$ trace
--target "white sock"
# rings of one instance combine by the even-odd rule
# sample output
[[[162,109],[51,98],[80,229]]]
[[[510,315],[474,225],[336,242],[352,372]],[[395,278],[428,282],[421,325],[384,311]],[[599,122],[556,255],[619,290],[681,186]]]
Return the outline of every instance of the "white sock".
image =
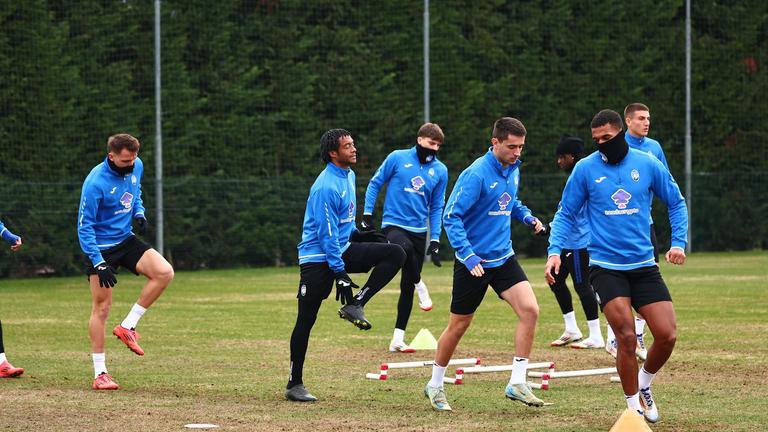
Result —
[[[395,328],[393,333],[392,342],[395,343],[403,343],[405,330]]]
[[[608,342],[613,342],[611,341],[615,340],[615,335],[610,324],[607,324],[606,327],[606,338]]]
[[[527,358],[517,357],[515,356],[513,359],[513,366],[510,377],[509,384],[522,384],[526,382],[526,378],[527,368],[529,361]]]
[[[644,332],[646,322],[643,318],[636,317],[635,320],[635,326],[636,334],[641,336]]]
[[[420,280],[419,282],[415,284],[415,288],[420,291],[422,291],[426,289],[427,288],[423,280]]]
[[[448,366],[440,366],[434,362],[432,370],[432,375],[431,379],[428,384],[429,387],[435,388],[439,388],[443,387],[445,373]]]
[[[643,366],[640,370],[638,376],[638,385],[640,389],[649,388],[656,374],[649,373],[645,370]]]
[[[565,323],[565,330],[570,333],[578,333],[579,331],[578,326],[576,320],[575,312],[572,311],[566,314],[563,314],[563,318]]]
[[[635,394],[631,396],[625,395],[626,402],[629,409],[636,410],[642,413],[643,409],[640,403],[639,397],[639,393],[635,393]]]
[[[7,359],[6,360],[6,355],[3,351],[3,353],[0,353],[0,363],[2,363],[6,361]]]
[[[143,307],[136,303],[131,309],[131,310],[123,321],[122,320],[121,326],[127,329],[135,329],[139,321],[146,311],[147,309]]]
[[[105,355],[105,353],[92,353],[92,357],[95,375],[95,378],[99,376],[102,373],[107,373]]]
[[[588,326],[589,330],[589,338],[596,341],[602,341],[603,339],[601,332],[599,318],[593,320],[587,321]]]

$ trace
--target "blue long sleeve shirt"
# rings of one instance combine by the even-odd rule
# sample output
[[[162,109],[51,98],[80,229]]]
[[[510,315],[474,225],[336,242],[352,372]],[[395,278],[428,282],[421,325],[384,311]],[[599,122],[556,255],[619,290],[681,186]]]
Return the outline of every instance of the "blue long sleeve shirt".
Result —
[[[674,178],[658,159],[636,149],[629,149],[627,156],[615,166],[603,161],[599,152],[595,152],[578,162],[567,182],[561,200],[561,205],[553,220],[548,255],[560,254],[570,232],[576,224],[579,211],[585,207],[591,233],[591,238],[588,248],[590,255],[590,264],[614,270],[629,270],[655,264],[649,229],[649,217],[653,193],[668,205],[672,233],[672,247],[684,248],[687,240],[688,216],[684,199]]]
[[[421,164],[418,158],[416,148],[395,151],[389,154],[370,181],[366,191],[365,199],[364,214],[372,214],[375,206],[378,194],[384,184],[388,184],[384,206],[381,227],[396,226],[413,233],[421,233],[430,232],[430,240],[439,241],[442,228],[441,221],[448,178],[447,169],[444,164],[435,158],[426,164]]]
[[[326,167],[317,178],[311,187],[304,216],[302,239],[298,246],[298,252],[299,264],[327,262],[331,270],[336,273],[346,270],[341,256],[349,246],[349,237],[355,229],[356,202],[355,189],[355,173],[350,169],[343,169],[329,162]]]
[[[514,255],[511,239],[511,218],[522,221],[526,216],[531,216],[531,211],[517,199],[520,160],[504,169],[490,149],[485,155],[477,159],[461,173],[455,184],[446,206],[443,221],[448,239],[455,250],[455,256],[462,263],[474,255],[486,261],[481,264],[485,268],[491,268],[503,265],[509,257]]]
[[[649,137],[636,137],[627,132],[625,135],[625,139],[631,148],[633,148],[649,154],[655,157],[669,170],[669,167],[663,150],[659,142]],[[653,224],[652,213],[649,219],[650,223]]]
[[[573,250],[584,249],[588,247],[590,239],[590,235],[589,224],[586,213],[586,209],[583,207],[577,214],[575,220],[576,220],[575,225],[567,237],[563,244],[563,249],[569,249]],[[562,205],[560,202],[558,205],[558,211]],[[552,223],[553,225],[555,223],[554,219]]]
[[[16,243],[20,237],[14,234],[9,230],[5,226],[1,220],[0,223],[0,238],[1,238],[6,241],[12,245]]]
[[[132,219],[136,216],[143,215],[145,211],[141,195],[141,180],[143,173],[143,161],[139,158],[135,159],[133,172],[125,175],[120,175],[110,168],[106,157],[103,162],[92,169],[83,183],[77,226],[79,242],[82,250],[89,258],[94,266],[104,261],[101,251],[117,245],[132,235]]]

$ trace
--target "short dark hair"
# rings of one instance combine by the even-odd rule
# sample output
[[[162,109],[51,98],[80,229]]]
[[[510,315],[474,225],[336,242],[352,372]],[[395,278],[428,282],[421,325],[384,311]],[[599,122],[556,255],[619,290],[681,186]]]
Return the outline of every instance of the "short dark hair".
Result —
[[[438,124],[434,123],[424,123],[419,129],[417,137],[423,137],[432,139],[441,143],[445,142],[444,141],[444,134],[442,130]]]
[[[108,151],[115,154],[119,154],[125,149],[133,153],[139,152],[140,145],[139,141],[134,137],[128,134],[122,133],[110,136],[107,143]]]
[[[500,140],[504,140],[510,135],[521,137],[525,137],[527,134],[526,128],[520,120],[510,117],[502,117],[495,122],[493,128],[492,137]]]
[[[320,152],[322,160],[326,163],[331,163],[330,151],[338,151],[340,138],[346,136],[351,136],[350,132],[344,129],[337,128],[335,129],[330,129],[323,134],[320,140]]]
[[[609,124],[620,130],[623,130],[623,121],[620,115],[615,111],[608,109],[603,109],[594,116],[591,122],[590,126],[592,129],[600,127]]]
[[[628,117],[632,115],[637,111],[650,111],[649,107],[644,104],[637,102],[629,104],[625,107],[624,112],[624,118]]]

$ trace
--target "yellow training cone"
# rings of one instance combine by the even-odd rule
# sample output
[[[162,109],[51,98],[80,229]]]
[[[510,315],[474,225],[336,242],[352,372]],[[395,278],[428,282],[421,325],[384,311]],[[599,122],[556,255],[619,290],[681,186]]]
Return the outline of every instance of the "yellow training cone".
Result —
[[[433,350],[437,349],[437,341],[428,329],[422,328],[413,339],[409,345],[413,348],[417,350]]]
[[[637,411],[627,408],[621,415],[612,427],[609,432],[653,432],[647,424],[643,415],[639,414]]]

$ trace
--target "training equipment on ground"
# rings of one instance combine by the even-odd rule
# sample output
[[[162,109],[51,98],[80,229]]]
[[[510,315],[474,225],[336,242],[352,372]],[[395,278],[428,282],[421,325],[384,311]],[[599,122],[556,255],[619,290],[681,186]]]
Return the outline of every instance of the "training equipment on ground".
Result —
[[[609,431],[610,432],[652,432],[652,431],[641,414],[634,410],[627,408],[621,415]]]
[[[188,424],[184,425],[185,428],[190,429],[212,429],[217,428],[220,426],[214,424],[204,423],[190,423],[192,424]]]
[[[617,373],[616,367],[611,367],[609,368],[604,368],[580,370],[564,371],[546,373],[534,371],[527,372],[529,377],[541,377],[545,374],[549,376],[549,379],[578,377],[587,376],[609,374]]]
[[[379,373],[367,373],[365,378],[377,380],[384,380],[388,379],[390,369],[394,369],[417,368],[431,366],[434,364],[434,360],[426,360],[424,361],[414,361],[406,362],[384,363],[381,364]],[[480,365],[481,361],[477,358],[467,358],[465,359],[454,359],[450,360],[448,365]],[[452,378],[446,377],[444,380],[445,383],[454,384],[461,384],[461,378]]]
[[[457,368],[456,375],[457,384],[463,384],[463,374],[499,372],[508,372],[512,370],[513,366],[509,364],[507,365],[479,366],[466,367],[462,368]],[[555,362],[540,362],[536,363],[528,363],[527,370],[544,368],[548,369],[550,374],[554,372],[555,366]],[[530,387],[543,390],[549,390],[549,374],[545,373],[540,376],[541,380],[541,383],[528,382]]]
[[[428,329],[422,327],[408,346],[416,350],[437,350],[437,341]]]

